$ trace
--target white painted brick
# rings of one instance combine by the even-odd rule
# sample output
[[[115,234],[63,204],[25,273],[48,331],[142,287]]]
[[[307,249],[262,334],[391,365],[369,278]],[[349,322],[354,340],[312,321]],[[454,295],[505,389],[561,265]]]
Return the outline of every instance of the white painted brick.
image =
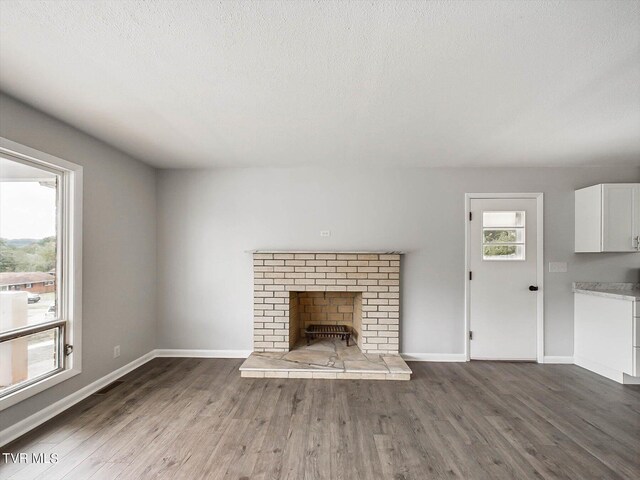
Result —
[[[388,343],[388,340],[390,339],[378,337],[371,337],[367,339],[368,344],[369,343],[378,344]]]
[[[284,260],[265,260],[264,262],[265,266],[269,265],[276,266],[284,266]]]
[[[276,266],[272,268],[274,272],[294,272],[295,267],[293,266]]]
[[[398,319],[380,318],[378,318],[378,322],[379,324],[392,325],[397,325],[398,323]],[[388,312],[384,312],[382,313],[388,314]]]
[[[306,266],[327,266],[326,261],[327,260],[307,260],[306,262]]]
[[[281,342],[284,341],[284,336],[274,335],[270,336],[265,336],[264,340],[267,341],[277,342]]]
[[[369,290],[373,292],[376,292],[385,293],[389,291],[389,287],[387,286],[383,286],[378,285],[374,286],[371,286]],[[379,297],[382,298],[387,298],[385,297]]]
[[[384,293],[386,292],[383,292],[379,293],[379,298],[398,299],[399,299],[399,293],[397,292],[390,292]],[[377,287],[380,288],[386,288],[384,287]]]
[[[273,272],[276,267],[270,266],[254,266],[254,272],[258,272],[262,273],[267,272]]]
[[[397,338],[398,334],[397,332],[391,331],[380,331],[379,334],[379,336],[384,337],[388,337]]]
[[[379,311],[394,312],[395,312],[398,310],[398,306],[393,305],[389,306],[379,305],[378,308]]]
[[[270,291],[258,291],[254,292],[254,298],[267,297],[272,297],[274,296],[274,292]]]
[[[369,325],[368,330],[376,330],[380,331],[384,330],[384,331],[388,330],[388,329],[387,325],[380,324],[378,325]]]
[[[294,256],[296,260],[311,260],[315,259],[315,254],[309,253],[295,253]]]
[[[346,267],[348,264],[349,263],[345,260],[330,260],[332,261],[327,261],[327,265],[329,266],[336,267]]]
[[[336,285],[330,285],[326,286],[326,291],[342,292],[347,291],[347,287],[346,286]]]
[[[395,274],[399,273],[399,267],[380,267],[379,272],[382,273],[395,273]]]
[[[286,260],[285,262],[285,266],[292,266],[294,267],[305,266],[306,262],[303,260]]]
[[[388,305],[389,300],[387,299],[383,299],[376,298],[372,299],[368,299],[368,304],[371,305]]]
[[[306,273],[305,276],[305,278],[319,279],[323,279],[326,278],[326,273]]]
[[[283,272],[266,272],[262,275],[264,275],[264,278],[268,278],[277,279],[285,278],[285,273]]]

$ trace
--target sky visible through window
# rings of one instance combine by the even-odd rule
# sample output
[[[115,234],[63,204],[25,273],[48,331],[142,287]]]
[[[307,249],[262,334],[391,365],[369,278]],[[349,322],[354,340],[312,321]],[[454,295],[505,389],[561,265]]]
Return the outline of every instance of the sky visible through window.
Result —
[[[37,182],[0,182],[0,238],[9,239],[40,239],[56,235],[56,189],[41,185]]]

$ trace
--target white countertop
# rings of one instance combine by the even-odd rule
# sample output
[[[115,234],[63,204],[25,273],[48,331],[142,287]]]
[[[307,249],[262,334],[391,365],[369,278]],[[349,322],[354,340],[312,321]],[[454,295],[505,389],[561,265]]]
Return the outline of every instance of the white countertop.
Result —
[[[634,283],[591,282],[575,282],[573,285],[573,291],[576,293],[599,296],[635,301],[640,301],[640,284]]]

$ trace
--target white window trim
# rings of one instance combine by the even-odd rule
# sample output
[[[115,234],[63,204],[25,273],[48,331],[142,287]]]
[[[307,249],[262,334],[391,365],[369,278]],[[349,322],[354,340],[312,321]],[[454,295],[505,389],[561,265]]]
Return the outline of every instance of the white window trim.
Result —
[[[65,182],[62,190],[64,197],[62,201],[65,208],[61,209],[63,217],[61,234],[63,247],[60,295],[62,299],[59,304],[67,307],[67,311],[61,314],[68,322],[66,343],[73,345],[73,352],[66,358],[64,370],[18,390],[0,399],[0,411],[18,403],[81,373],[82,363],[82,333],[81,329],[82,311],[82,218],[83,168],[73,163],[4,138],[0,136],[0,153],[10,158],[12,157],[38,165],[64,171],[61,182]]]

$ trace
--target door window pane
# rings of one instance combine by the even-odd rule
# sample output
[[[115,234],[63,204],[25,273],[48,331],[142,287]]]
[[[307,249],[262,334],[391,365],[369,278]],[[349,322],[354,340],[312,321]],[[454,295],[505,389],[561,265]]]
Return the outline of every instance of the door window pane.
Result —
[[[524,260],[524,245],[483,245],[483,260]]]
[[[525,227],[525,211],[485,211],[483,214],[483,227]]]
[[[483,240],[485,244],[515,243],[524,243],[523,233],[524,235],[524,229],[484,229],[483,234]]]
[[[483,213],[482,251],[483,255],[483,260],[495,261],[521,260],[525,259],[525,211],[488,211]]]

